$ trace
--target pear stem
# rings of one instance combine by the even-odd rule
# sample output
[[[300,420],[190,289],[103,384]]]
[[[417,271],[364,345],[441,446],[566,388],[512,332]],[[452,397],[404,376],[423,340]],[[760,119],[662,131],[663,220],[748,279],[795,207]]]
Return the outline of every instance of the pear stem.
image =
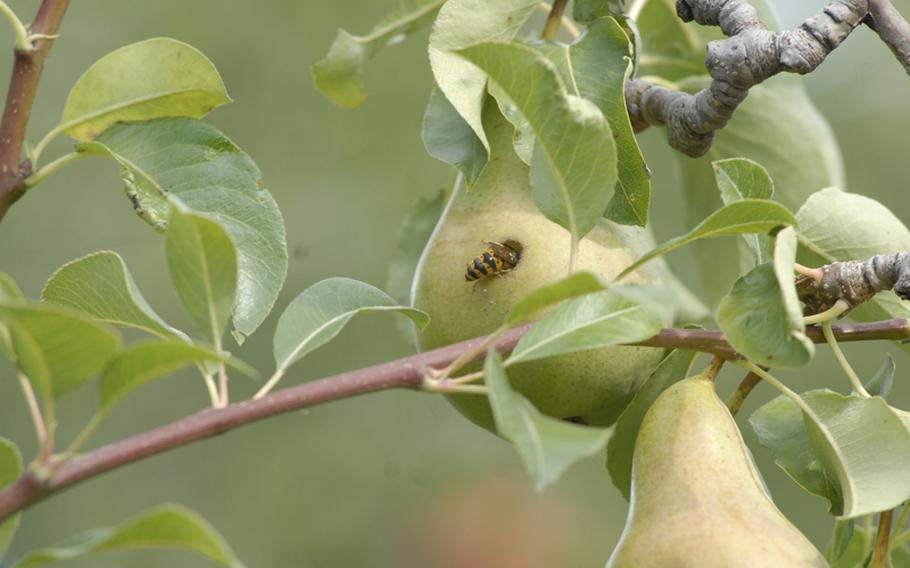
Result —
[[[706,378],[714,382],[725,362],[724,358],[715,355],[712,359],[708,366],[702,374]]]
[[[750,370],[743,379],[735,391],[728,400],[727,405],[731,415],[735,416],[741,408],[746,398],[761,381],[761,378]]]
[[[889,565],[890,552],[889,539],[890,541],[892,514],[892,510],[889,510],[880,512],[876,539],[872,558],[869,564],[869,568],[885,568]]]

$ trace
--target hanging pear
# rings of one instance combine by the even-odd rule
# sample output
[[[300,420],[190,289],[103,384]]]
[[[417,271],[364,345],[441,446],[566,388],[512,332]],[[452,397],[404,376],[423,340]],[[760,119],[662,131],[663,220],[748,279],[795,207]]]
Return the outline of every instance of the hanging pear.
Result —
[[[491,159],[473,185],[458,184],[421,257],[412,290],[412,304],[432,316],[430,324],[419,337],[419,348],[427,350],[485,335],[498,328],[513,304],[536,288],[556,281],[568,275],[570,232],[541,215],[530,192],[528,167],[515,153],[512,146],[513,126],[502,116],[491,98],[484,109],[484,125],[491,147]],[[663,351],[653,348],[618,346],[565,355],[517,365],[508,370],[512,385],[545,414],[593,425],[607,426],[614,422],[639,383],[659,361]],[[577,270],[588,271],[610,281],[641,254],[643,230],[602,220],[580,243]],[[485,398],[472,395],[456,395],[449,398],[465,416],[487,429],[494,430],[492,414]],[[482,257],[487,247],[484,240],[511,248],[519,253],[509,260],[506,250],[487,250],[491,257],[499,253],[505,269],[497,271]],[[630,282],[650,281],[654,278],[641,271],[625,279]],[[482,266],[467,270],[467,264],[477,257]]]
[[[769,497],[736,424],[726,406],[716,395],[713,381],[700,375],[677,383],[662,393],[647,412],[638,435],[634,451],[630,510],[624,532],[606,568],[803,568],[828,566],[821,554],[776,507]]]

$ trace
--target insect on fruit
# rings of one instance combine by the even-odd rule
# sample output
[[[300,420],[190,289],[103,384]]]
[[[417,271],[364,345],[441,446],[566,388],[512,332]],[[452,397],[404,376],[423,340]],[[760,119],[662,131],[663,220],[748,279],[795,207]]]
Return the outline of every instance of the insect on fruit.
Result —
[[[508,241],[504,244],[485,240],[481,242],[485,245],[484,251],[467,264],[465,275],[465,281],[475,281],[487,276],[497,275],[514,269],[521,257],[521,248],[519,244],[513,241]]]

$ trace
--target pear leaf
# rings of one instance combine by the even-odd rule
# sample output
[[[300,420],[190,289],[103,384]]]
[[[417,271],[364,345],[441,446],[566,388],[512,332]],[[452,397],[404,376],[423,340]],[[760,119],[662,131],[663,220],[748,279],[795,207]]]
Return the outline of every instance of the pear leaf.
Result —
[[[21,475],[23,466],[21,456],[17,447],[13,442],[0,436],[0,490],[4,489],[11,484]],[[0,524],[0,560],[1,562],[17,530],[21,515],[17,514]]]
[[[255,331],[269,313],[284,282],[288,259],[283,220],[271,193],[262,188],[259,170],[251,158],[211,125],[186,118],[166,118],[146,122],[118,124],[110,128],[95,140],[77,146],[78,150],[111,158],[120,165],[127,194],[137,214],[157,230],[164,232],[172,207],[176,204],[188,211],[209,215],[228,231],[237,249],[238,276],[237,293],[232,315],[235,339],[239,342]]]
[[[529,475],[533,478],[538,491],[555,482],[573,463],[602,451],[608,441],[610,433],[608,429],[595,428],[574,424],[543,415],[522,395],[511,388],[500,355],[494,350],[490,350],[484,366],[484,374],[497,429],[503,437],[513,442]]]
[[[720,303],[716,318],[728,341],[737,351],[759,364],[771,367],[794,367],[806,365],[814,354],[814,345],[805,334],[805,326],[799,301],[794,284],[794,261],[796,253],[796,236],[792,226],[778,232],[775,243],[774,262],[757,266],[735,283],[732,290]]]
[[[654,336],[671,320],[675,304],[672,294],[665,289],[641,286],[613,286],[607,291],[590,293],[566,302],[545,316],[520,339],[507,361],[508,365],[579,351],[644,340]]]
[[[335,40],[332,44],[326,57],[316,63],[312,67],[313,76],[317,87],[337,105],[349,108],[357,107],[365,101],[367,96],[363,82],[363,70],[368,60],[383,48],[399,43],[408,36],[420,30],[430,23],[445,0],[409,0],[380,20],[369,33],[363,36],[353,35],[343,29],[339,29]]]
[[[370,311],[390,311],[397,312],[409,318],[422,330],[430,320],[423,311],[400,305],[384,292],[368,284],[348,278],[334,277],[316,283],[299,294],[288,306],[279,318],[273,341],[274,353],[277,370],[282,371],[314,350],[332,340],[355,315]]]
[[[730,203],[715,211],[689,232],[683,235],[669,240],[645,254],[624,270],[617,278],[622,278],[650,260],[683,246],[701,239],[749,233],[768,233],[781,226],[797,226],[797,220],[786,207],[773,201],[762,199],[745,199]]]
[[[14,564],[13,568],[35,568],[63,560],[78,558],[105,551],[144,548],[175,548],[194,552],[207,558],[222,566],[233,568],[243,568],[243,564],[236,557],[222,537],[210,524],[194,512],[179,505],[165,504],[145,512],[117,527],[93,529],[74,536],[54,546],[32,552]]]
[[[212,344],[219,344],[231,314],[236,295],[238,274],[236,249],[227,231],[218,223],[202,215],[188,212],[182,212],[175,208],[171,213],[166,239],[167,258],[170,275],[184,308],[200,333]]]
[[[567,229],[577,241],[590,231],[601,217],[613,195],[617,178],[616,147],[609,125],[602,113],[593,103],[567,92],[554,65],[532,48],[518,44],[485,43],[462,50],[460,54],[485,71],[514,104],[527,121],[535,136],[530,175],[532,193],[541,211],[546,217]]]
[[[489,152],[489,143],[483,128],[481,115],[486,91],[486,74],[480,69],[455,53],[476,44],[487,42],[512,40],[538,6],[538,0],[447,0],[440,10],[429,37],[429,58],[436,84],[457,112],[471,128],[484,148]]]
[[[192,46],[170,38],[152,38],[123,47],[104,56],[93,64],[76,82],[66,102],[61,123],[57,128],[79,140],[91,140],[116,123],[148,120],[165,117],[201,118],[213,109],[231,101],[220,76],[212,62]]]
[[[173,337],[186,338],[185,334],[168,325],[149,305],[139,290],[122,258],[114,251],[100,251],[69,262],[57,270],[47,282],[42,293],[42,300],[48,303],[72,308],[87,313],[99,321],[117,326],[138,329],[164,338]]]

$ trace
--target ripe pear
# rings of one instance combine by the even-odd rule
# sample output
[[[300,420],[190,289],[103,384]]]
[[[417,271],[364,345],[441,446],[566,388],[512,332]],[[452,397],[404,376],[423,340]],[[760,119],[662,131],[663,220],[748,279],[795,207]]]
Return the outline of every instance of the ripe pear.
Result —
[[[512,306],[534,289],[568,276],[570,232],[542,215],[531,196],[528,166],[515,154],[512,144],[513,128],[490,100],[484,109],[484,125],[491,147],[491,159],[473,185],[458,183],[421,257],[412,289],[412,304],[432,316],[430,323],[417,340],[424,351],[484,335],[497,329]],[[605,427],[615,421],[639,383],[660,360],[662,349],[619,346],[575,353],[517,365],[508,369],[512,385],[547,415]],[[641,254],[643,229],[622,226],[603,220],[580,243],[576,270],[588,271],[610,281]],[[465,281],[466,264],[484,251],[483,240],[521,245],[520,259],[514,269],[473,282]],[[450,396],[451,402],[473,422],[495,432],[491,410],[485,398],[474,395]],[[654,277],[640,271],[624,279],[628,282],[654,281]]]
[[[828,566],[821,554],[776,507],[769,497],[736,425],[726,406],[716,395],[713,380],[698,376],[677,383],[662,393],[647,412],[640,429],[634,450],[630,510],[624,532],[606,568],[714,568],[799,568]]]

